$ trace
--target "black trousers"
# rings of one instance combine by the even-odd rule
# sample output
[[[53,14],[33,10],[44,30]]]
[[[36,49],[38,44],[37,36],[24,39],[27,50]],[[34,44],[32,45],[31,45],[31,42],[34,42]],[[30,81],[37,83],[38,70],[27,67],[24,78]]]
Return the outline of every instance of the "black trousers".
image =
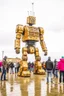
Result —
[[[63,81],[64,84],[64,71],[60,71],[60,83]],[[63,78],[63,79],[62,80],[62,78]]]
[[[1,71],[1,66],[0,68],[0,73]]]

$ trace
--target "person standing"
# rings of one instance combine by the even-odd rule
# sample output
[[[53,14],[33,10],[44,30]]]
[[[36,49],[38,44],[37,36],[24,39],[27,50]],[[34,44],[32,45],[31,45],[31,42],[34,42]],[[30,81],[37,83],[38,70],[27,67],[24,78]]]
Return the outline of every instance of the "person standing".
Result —
[[[10,74],[13,74],[14,73],[13,69],[14,67],[14,63],[12,62],[10,62]]]
[[[33,73],[34,69],[34,63],[32,61],[30,68],[31,66],[31,70]]]
[[[0,73],[1,71],[2,65],[2,61],[0,61]]]
[[[45,62],[42,62],[42,67],[46,72],[46,67]]]
[[[6,78],[6,74],[7,66],[7,60],[6,62],[7,57],[5,56],[3,59],[2,65],[2,69],[1,80],[7,80]],[[4,76],[4,79],[3,78]]]
[[[62,57],[58,63],[58,68],[60,76],[59,80],[60,84],[62,81],[64,84],[64,57],[62,55]]]
[[[51,57],[48,57],[48,59],[45,64],[46,64],[46,68],[47,76],[47,83],[49,83],[49,76],[51,79],[51,84],[52,82],[53,69],[53,62],[51,61]]]
[[[53,63],[54,65],[53,71],[54,75],[54,77],[58,78],[58,64],[56,58]]]
[[[19,72],[20,64],[21,63],[17,62],[17,72]]]
[[[14,64],[15,68],[15,73],[18,73],[20,65],[19,62],[15,62]]]

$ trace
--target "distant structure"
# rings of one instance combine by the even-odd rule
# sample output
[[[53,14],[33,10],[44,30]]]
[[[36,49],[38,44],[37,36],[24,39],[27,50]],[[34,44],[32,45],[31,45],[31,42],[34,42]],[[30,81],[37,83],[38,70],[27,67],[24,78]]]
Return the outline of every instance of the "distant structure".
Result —
[[[20,62],[22,60],[19,58],[7,58],[7,62],[14,62],[12,63]]]

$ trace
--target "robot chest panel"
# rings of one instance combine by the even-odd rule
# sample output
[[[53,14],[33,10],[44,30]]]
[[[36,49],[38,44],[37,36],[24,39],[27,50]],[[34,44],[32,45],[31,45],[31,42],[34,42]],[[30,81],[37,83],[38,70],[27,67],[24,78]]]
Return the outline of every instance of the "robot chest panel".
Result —
[[[25,33],[23,37],[23,41],[30,40],[38,41],[39,39],[39,29],[35,27],[30,26],[26,26],[25,29]]]
[[[29,27],[28,32],[29,32],[29,36],[35,37],[39,37],[39,29],[35,27]]]

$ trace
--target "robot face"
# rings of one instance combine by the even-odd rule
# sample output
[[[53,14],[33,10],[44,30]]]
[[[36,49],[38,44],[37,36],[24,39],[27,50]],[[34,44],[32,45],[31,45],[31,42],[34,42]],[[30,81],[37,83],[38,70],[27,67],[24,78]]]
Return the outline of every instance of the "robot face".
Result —
[[[36,22],[36,17],[32,16],[28,16],[30,17],[27,17],[27,24],[32,25],[34,25]]]

